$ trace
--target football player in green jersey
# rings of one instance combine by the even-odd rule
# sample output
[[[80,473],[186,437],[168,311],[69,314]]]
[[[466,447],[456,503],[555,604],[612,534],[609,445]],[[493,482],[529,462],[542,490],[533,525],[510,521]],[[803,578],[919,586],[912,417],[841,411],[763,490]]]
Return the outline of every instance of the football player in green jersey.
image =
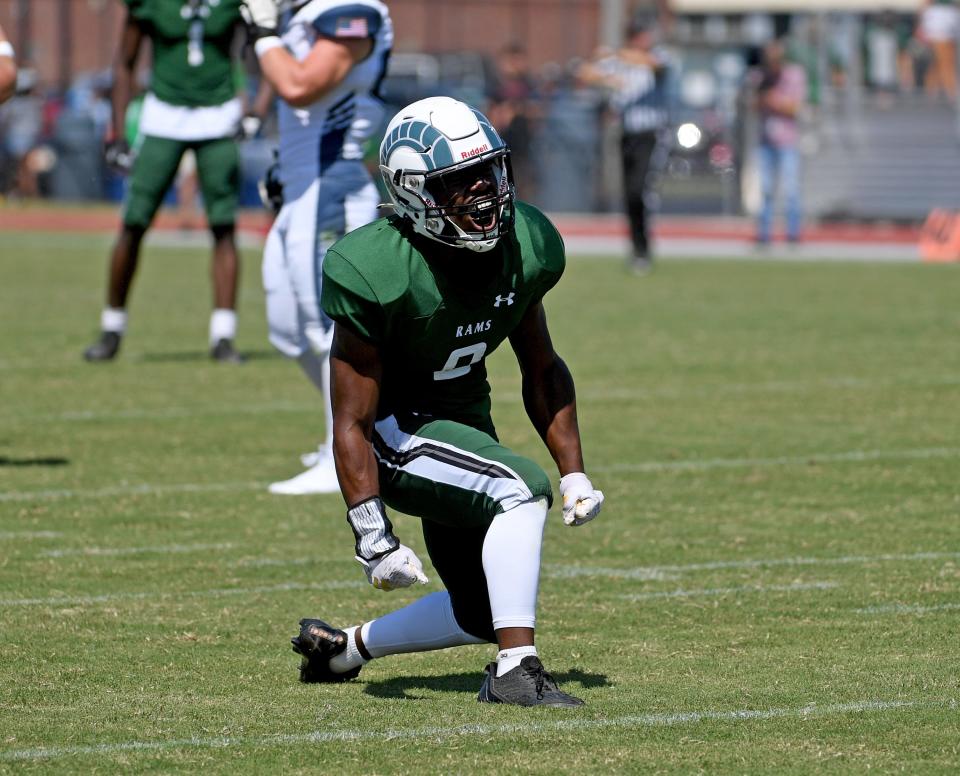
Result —
[[[239,160],[236,139],[242,116],[242,101],[237,95],[231,53],[240,21],[240,0],[125,0],[126,16],[113,70],[113,140],[107,145],[106,156],[112,167],[132,173],[124,205],[121,230],[110,257],[106,306],[101,315],[101,337],[83,353],[87,361],[106,361],[115,358],[127,326],[127,299],[137,266],[141,242],[175,176],[185,151],[194,152],[208,223],[213,236],[212,274],[214,290],[214,308],[210,321],[211,356],[220,361],[235,362],[241,360],[233,345],[236,331],[236,296],[239,262],[234,236],[235,213],[239,190]],[[153,64],[150,90],[145,97],[140,119],[138,147],[131,149],[125,139],[124,120],[131,97],[137,59],[146,39],[151,43]],[[257,105],[265,111],[270,96],[264,92]]]
[[[418,101],[398,113],[387,128],[380,152],[381,170],[396,213],[346,235],[327,252],[323,268],[322,307],[336,323],[332,356],[335,461],[360,564],[373,586],[386,591],[428,581],[418,556],[395,536],[386,507],[420,517],[427,552],[446,589],[372,621],[342,631],[318,619],[304,619],[292,645],[301,656],[302,681],[342,681],[356,676],[365,662],[386,655],[489,642],[498,644],[497,660],[487,666],[478,699],[483,702],[572,707],[583,703],[559,689],[540,661],[533,641],[542,534],[552,495],[550,479],[537,464],[500,445],[492,421],[485,357],[508,339],[521,368],[525,409],[559,468],[564,523],[576,526],[597,516],[604,498],[585,475],[572,377],[552,345],[541,298],[559,280],[565,261],[562,240],[553,225],[537,209],[515,199],[508,149],[483,114],[456,100],[440,97]]]

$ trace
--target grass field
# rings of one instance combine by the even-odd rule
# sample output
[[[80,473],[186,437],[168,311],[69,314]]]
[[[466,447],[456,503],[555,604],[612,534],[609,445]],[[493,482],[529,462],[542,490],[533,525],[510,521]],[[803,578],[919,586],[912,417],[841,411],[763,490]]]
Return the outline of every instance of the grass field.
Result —
[[[0,247],[0,772],[418,773],[803,772],[956,772],[960,765],[960,468],[960,278],[955,267],[673,260],[642,280],[625,275],[618,261],[575,259],[547,304],[555,342],[576,375],[589,472],[608,497],[601,518],[585,528],[567,529],[553,509],[546,534],[538,642],[547,666],[589,705],[576,712],[480,706],[474,699],[491,647],[387,658],[367,666],[358,681],[335,687],[299,685],[288,640],[303,615],[350,625],[408,602],[419,593],[374,591],[352,558],[352,540],[339,497],[269,497],[265,484],[298,472],[298,456],[318,441],[322,414],[306,381],[266,345],[257,257],[246,253],[240,343],[252,356],[243,367],[216,366],[205,357],[209,288],[205,250],[148,249],[132,304],[131,333],[116,364],[89,366],[79,356],[96,332],[107,243],[102,238],[1,234]],[[495,419],[504,442],[548,465],[548,457],[523,414],[513,355],[503,350],[491,358]],[[401,539],[422,551],[416,520],[396,519]]]

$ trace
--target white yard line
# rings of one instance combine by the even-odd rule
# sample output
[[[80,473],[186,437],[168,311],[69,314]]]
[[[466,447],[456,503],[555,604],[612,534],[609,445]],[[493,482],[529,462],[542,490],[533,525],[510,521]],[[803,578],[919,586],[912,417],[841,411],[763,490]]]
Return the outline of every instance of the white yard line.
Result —
[[[50,550],[38,553],[37,557],[44,558],[56,558],[74,556],[128,556],[146,554],[180,554],[233,549],[233,543],[208,543],[206,544],[180,544],[157,546],[129,547],[85,547]]]
[[[657,574],[672,574],[702,571],[774,567],[849,565],[863,565],[882,562],[910,562],[960,559],[960,552],[918,552],[906,554],[853,555],[830,557],[810,557],[758,558],[618,569],[587,566],[573,566],[550,564],[545,565],[545,571],[552,575],[563,577],[584,576],[610,576],[624,578],[651,578]]]
[[[951,611],[960,609],[960,603],[945,603],[947,604],[929,605],[913,605],[899,604],[879,605],[858,609],[857,608],[856,613],[865,615],[878,614],[914,614],[921,615],[929,613],[944,611]]]
[[[58,538],[63,536],[62,532],[46,531],[11,531],[9,532],[0,532],[0,541],[42,539],[47,539]]]
[[[620,569],[609,567],[564,566],[557,564],[551,564],[544,567],[543,576],[553,578],[604,577],[642,581],[664,581],[676,579],[676,575],[668,573],[660,569],[647,568]]]
[[[926,700],[919,701],[897,700],[876,700],[786,708],[688,711],[643,714],[594,719],[529,720],[524,722],[499,724],[491,723],[392,729],[345,729],[239,737],[197,737],[163,740],[139,740],[84,745],[0,750],[0,761],[39,761],[81,756],[111,755],[121,753],[200,749],[222,749],[244,747],[283,747],[346,742],[389,742],[399,740],[438,740],[459,737],[550,736],[558,733],[612,729],[657,728],[714,722],[723,723],[761,722],[781,718],[805,719],[852,714],[873,714],[923,708],[956,707],[955,700]]]
[[[38,414],[32,420],[69,421],[79,422],[86,421],[119,420],[170,419],[210,416],[255,415],[263,413],[299,412],[306,413],[317,413],[317,405],[308,403],[272,402],[261,404],[201,406],[149,408],[139,408],[109,411],[95,410],[68,411],[50,414]]]
[[[748,585],[720,588],[697,589],[653,592],[620,595],[620,598],[633,601],[668,598],[682,598],[720,596],[745,593],[792,592],[796,591],[833,589],[839,586],[836,582],[814,582],[812,583],[797,583],[785,585],[773,585],[769,586],[753,585]]]
[[[625,568],[598,566],[554,564],[543,564],[543,577],[561,579],[601,577],[642,581],[668,581],[677,579],[678,575],[691,572],[730,569],[848,565],[862,565],[885,562],[909,562],[945,560],[960,560],[960,552],[920,552],[905,554],[852,555],[832,557],[810,557],[758,558],[673,565]],[[317,556],[292,558],[254,557],[242,559],[231,564],[242,567],[269,567],[300,566],[329,563]]]
[[[789,456],[746,458],[723,458],[643,462],[627,462],[616,464],[591,466],[590,471],[611,472],[635,472],[690,471],[724,468],[745,468],[790,465],[806,465],[826,463],[861,462],[891,460],[921,460],[939,458],[952,458],[960,456],[960,448],[954,447],[927,448],[892,450],[858,450],[835,453],[823,452]]]
[[[39,598],[0,599],[0,608],[36,606],[84,606],[128,600],[148,600],[195,598],[213,598],[238,595],[266,594],[280,592],[321,590],[331,590],[366,587],[368,583],[360,581],[332,581],[321,583],[291,583],[245,588],[231,588],[188,591],[161,591],[118,593],[90,596],[55,596]]]
[[[213,483],[137,484],[87,489],[82,488],[0,492],[0,502],[40,501],[73,498],[105,498],[135,495],[160,495],[182,493],[196,493],[241,491],[266,489],[268,482],[249,482]]]
[[[794,456],[782,456],[766,458],[724,458],[637,462],[593,466],[590,471],[603,472],[628,472],[695,471],[722,468],[751,468],[755,467],[892,460],[918,460],[960,457],[960,446],[893,450],[859,450],[836,453],[820,452]],[[235,490],[256,490],[267,487],[268,482],[247,482],[229,483],[186,483],[162,485],[141,484],[89,489],[82,488],[0,492],[0,502],[13,502],[47,500],[70,498],[99,498],[130,495],[159,495],[173,493],[225,492]]]
[[[761,380],[750,382],[729,382],[678,387],[643,384],[632,387],[581,388],[577,397],[584,402],[640,402],[655,398],[663,399],[750,395],[773,393],[791,393],[827,389],[860,390],[878,390],[893,387],[942,387],[960,385],[960,375],[925,375],[870,378],[838,375],[804,380]],[[306,402],[263,402],[265,403],[173,406],[148,408],[67,410],[56,412],[21,413],[17,412],[0,413],[0,418],[7,421],[51,422],[89,422],[129,420],[158,420],[213,416],[254,415],[265,413],[317,413],[317,404]],[[494,391],[495,401],[515,403],[523,401],[520,392],[504,386]]]

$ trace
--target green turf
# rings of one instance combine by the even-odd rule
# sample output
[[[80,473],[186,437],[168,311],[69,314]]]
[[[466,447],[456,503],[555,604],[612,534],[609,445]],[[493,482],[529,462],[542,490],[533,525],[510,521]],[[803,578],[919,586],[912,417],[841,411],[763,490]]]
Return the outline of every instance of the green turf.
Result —
[[[960,310],[956,267],[670,260],[645,279],[629,277],[615,260],[574,260],[547,304],[554,339],[576,376],[589,470],[608,498],[603,515],[587,528],[567,529],[553,510],[546,535],[538,640],[546,664],[589,705],[575,712],[478,706],[474,698],[491,648],[479,647],[385,659],[367,667],[358,681],[334,687],[300,685],[287,642],[301,616],[321,616],[344,626],[383,613],[423,592],[380,593],[365,585],[339,497],[268,497],[263,484],[298,472],[298,455],[317,443],[323,421],[317,400],[295,366],[272,354],[266,340],[256,255],[247,252],[239,343],[253,356],[242,368],[212,364],[205,355],[209,288],[204,250],[149,248],[133,299],[130,335],[116,364],[91,366],[79,358],[97,328],[107,242],[90,237],[2,235],[0,252],[0,772],[421,773],[955,771],[960,767],[960,642],[957,625],[960,608]],[[514,358],[505,350],[491,358],[495,419],[504,442],[548,465],[548,457],[523,415]],[[396,520],[400,538],[422,551],[415,520]]]

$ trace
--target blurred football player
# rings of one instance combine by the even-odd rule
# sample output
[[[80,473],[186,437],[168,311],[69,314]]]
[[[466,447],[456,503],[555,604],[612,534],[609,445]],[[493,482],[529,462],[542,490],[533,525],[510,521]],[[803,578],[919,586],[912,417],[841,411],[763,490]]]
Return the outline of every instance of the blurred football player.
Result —
[[[301,457],[306,470],[289,480],[275,482],[268,487],[271,493],[296,495],[339,492],[332,452],[333,441],[329,361],[333,324],[320,308],[321,269],[327,248],[342,235],[376,218],[379,194],[362,160],[364,143],[377,128],[384,112],[378,93],[392,45],[392,25],[386,6],[375,0],[316,0],[279,4],[285,9],[280,20],[277,0],[243,0],[263,74],[279,96],[279,183],[282,188],[282,203],[264,247],[263,274],[270,342],[284,355],[297,360],[309,380],[320,390],[325,408],[326,437],[317,450]]]
[[[17,76],[17,68],[15,58],[15,50],[7,38],[2,27],[0,27],[0,104],[11,97],[15,92]]]
[[[124,204],[121,230],[110,257],[106,306],[101,315],[101,337],[83,353],[88,361],[108,361],[115,357],[127,328],[127,300],[138,262],[141,242],[177,172],[184,152],[194,150],[209,227],[213,236],[212,267],[214,305],[209,328],[210,354],[214,359],[230,363],[242,360],[234,346],[237,324],[235,309],[239,262],[234,236],[235,214],[239,192],[239,157],[235,138],[240,130],[243,103],[236,90],[231,53],[240,16],[238,0],[125,0],[126,16],[113,70],[113,137],[106,149],[107,162],[118,171],[130,171],[130,183]],[[140,114],[138,147],[130,148],[123,125],[133,88],[137,58],[147,39],[152,47],[152,80]]]
[[[380,148],[380,167],[396,213],[346,235],[327,252],[323,269],[322,309],[336,322],[333,345],[334,453],[357,558],[374,588],[389,590],[427,582],[420,559],[395,536],[387,507],[420,517],[427,552],[446,589],[362,625],[340,630],[316,619],[303,619],[293,648],[302,655],[300,678],[306,682],[339,682],[356,676],[367,661],[387,655],[490,642],[499,646],[496,662],[488,664],[478,698],[482,702],[573,707],[583,702],[561,690],[538,658],[534,634],[542,536],[552,493],[550,478],[537,464],[499,444],[493,423],[485,358],[508,339],[520,364],[524,408],[559,468],[564,523],[578,526],[597,516],[604,498],[585,475],[572,376],[553,347],[541,299],[561,276],[565,263],[563,243],[552,223],[536,208],[516,200],[507,146],[483,115],[462,102],[439,96],[411,104],[392,119]]]

